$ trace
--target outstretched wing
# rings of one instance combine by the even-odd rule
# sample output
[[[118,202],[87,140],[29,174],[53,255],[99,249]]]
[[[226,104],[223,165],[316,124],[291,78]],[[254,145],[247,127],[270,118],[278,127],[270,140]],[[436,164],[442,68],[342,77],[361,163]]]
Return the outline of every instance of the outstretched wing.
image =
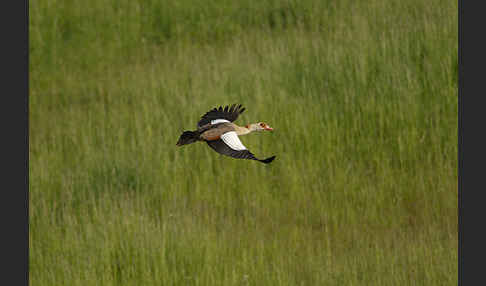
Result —
[[[237,135],[235,131],[231,131],[225,133],[221,135],[220,139],[212,141],[207,141],[208,145],[217,152],[224,155],[239,159],[249,159],[256,160],[263,163],[268,163],[272,162],[276,157],[274,156],[261,160],[257,158],[242,144]]]
[[[198,129],[199,128],[207,124],[215,124],[223,122],[231,122],[235,121],[238,117],[245,109],[241,104],[238,105],[234,104],[230,106],[221,107],[212,109],[202,116],[197,125]]]

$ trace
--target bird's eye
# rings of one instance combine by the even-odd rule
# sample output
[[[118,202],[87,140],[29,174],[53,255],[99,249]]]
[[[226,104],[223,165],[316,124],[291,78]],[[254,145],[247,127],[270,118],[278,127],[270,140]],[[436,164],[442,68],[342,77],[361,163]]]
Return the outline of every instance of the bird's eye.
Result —
[[[263,127],[265,126],[265,123],[260,123],[260,126]]]

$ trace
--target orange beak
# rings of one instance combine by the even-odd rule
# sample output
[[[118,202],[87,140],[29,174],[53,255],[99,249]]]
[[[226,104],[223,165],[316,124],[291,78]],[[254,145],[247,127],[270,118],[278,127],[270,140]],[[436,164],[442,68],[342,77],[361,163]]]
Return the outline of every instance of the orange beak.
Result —
[[[271,127],[267,125],[267,126],[264,127],[264,130],[273,131],[273,127],[272,129]]]

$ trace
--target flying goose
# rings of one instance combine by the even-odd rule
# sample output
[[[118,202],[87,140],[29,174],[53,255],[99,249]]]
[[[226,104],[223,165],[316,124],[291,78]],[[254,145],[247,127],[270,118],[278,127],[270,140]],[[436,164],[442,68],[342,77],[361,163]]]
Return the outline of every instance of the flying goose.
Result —
[[[276,155],[262,160],[257,158],[243,145],[238,136],[248,134],[254,131],[273,131],[273,128],[263,122],[255,123],[244,126],[239,126],[233,123],[245,109],[241,104],[238,105],[234,104],[229,106],[214,108],[203,115],[197,124],[197,130],[193,131],[184,131],[181,135],[176,145],[180,146],[200,141],[204,141],[213,149],[217,152],[224,155],[239,159],[252,159],[267,164],[273,161]]]

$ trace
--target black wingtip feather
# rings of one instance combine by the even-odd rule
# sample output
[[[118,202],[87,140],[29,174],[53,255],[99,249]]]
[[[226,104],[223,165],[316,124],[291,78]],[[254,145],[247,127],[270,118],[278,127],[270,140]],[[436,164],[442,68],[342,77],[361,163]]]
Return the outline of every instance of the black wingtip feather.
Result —
[[[231,122],[235,121],[238,117],[238,115],[242,113],[246,109],[240,104],[235,104],[228,105],[222,106],[224,105],[214,107],[213,109],[205,113],[197,123],[198,128],[207,124],[211,122],[211,120],[218,119],[225,119]]]
[[[236,104],[232,104],[229,110],[229,113],[233,113],[235,109]]]
[[[266,164],[271,163],[276,157],[277,156],[273,156],[262,160],[257,160],[259,161]]]

